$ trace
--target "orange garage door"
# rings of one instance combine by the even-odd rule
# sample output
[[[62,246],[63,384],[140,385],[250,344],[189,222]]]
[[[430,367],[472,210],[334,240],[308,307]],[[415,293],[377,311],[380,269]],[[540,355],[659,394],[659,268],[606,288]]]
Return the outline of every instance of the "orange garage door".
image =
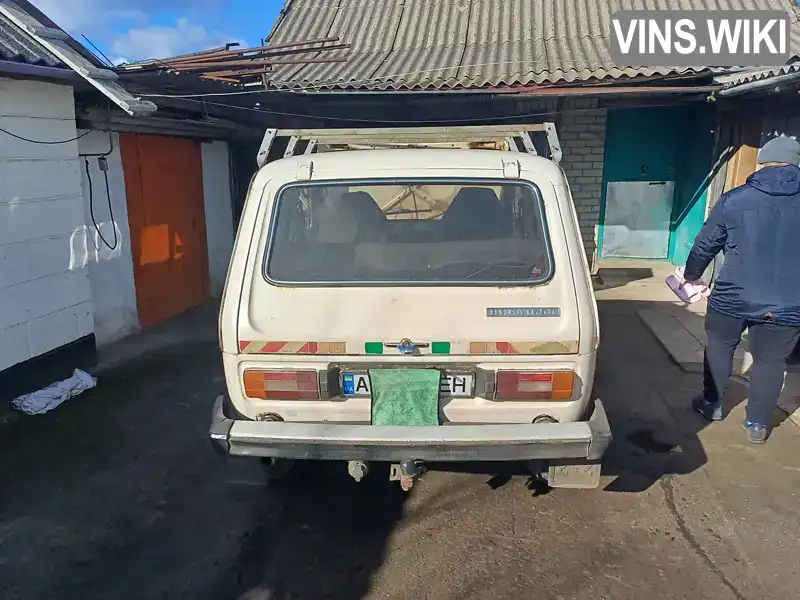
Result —
[[[149,327],[199,304],[209,296],[208,265],[202,183],[202,161],[199,141],[187,139],[137,134],[121,134],[120,141],[125,180],[139,319],[142,327]]]

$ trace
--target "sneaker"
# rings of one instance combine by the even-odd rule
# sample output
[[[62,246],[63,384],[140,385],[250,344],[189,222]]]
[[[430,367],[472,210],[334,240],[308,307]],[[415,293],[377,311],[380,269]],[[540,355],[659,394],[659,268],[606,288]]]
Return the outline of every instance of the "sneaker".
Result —
[[[763,444],[766,442],[768,431],[766,426],[762,424],[752,422],[748,420],[744,420],[743,427],[747,433],[748,440],[752,443],[757,444]]]
[[[692,405],[693,409],[709,421],[723,421],[723,410],[721,404],[707,402],[703,395],[699,395],[692,399]]]

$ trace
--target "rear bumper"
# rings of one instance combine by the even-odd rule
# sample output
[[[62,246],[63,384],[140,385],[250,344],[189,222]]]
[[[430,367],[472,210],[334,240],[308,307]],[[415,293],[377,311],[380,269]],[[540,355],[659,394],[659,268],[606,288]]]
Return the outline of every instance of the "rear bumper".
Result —
[[[401,461],[409,459],[429,461],[509,461],[543,459],[572,459],[599,460],[613,439],[603,404],[598,400],[589,421],[567,423],[495,425],[453,425],[430,427],[391,427],[387,426],[266,422],[229,419],[223,413],[223,397],[219,396],[214,403],[209,434],[212,441],[224,454],[245,456],[321,460]]]

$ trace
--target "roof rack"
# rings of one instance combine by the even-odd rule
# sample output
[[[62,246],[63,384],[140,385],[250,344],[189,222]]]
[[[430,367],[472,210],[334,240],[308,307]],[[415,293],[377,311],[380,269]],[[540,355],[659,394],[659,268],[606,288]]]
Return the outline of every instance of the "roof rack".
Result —
[[[277,138],[288,138],[283,158],[316,152],[364,149],[397,148],[479,148],[539,154],[531,134],[540,133],[547,142],[548,157],[558,164],[563,156],[554,122],[524,125],[461,126],[445,127],[404,127],[345,129],[266,129],[257,157],[257,165],[262,168],[268,161],[273,144]]]

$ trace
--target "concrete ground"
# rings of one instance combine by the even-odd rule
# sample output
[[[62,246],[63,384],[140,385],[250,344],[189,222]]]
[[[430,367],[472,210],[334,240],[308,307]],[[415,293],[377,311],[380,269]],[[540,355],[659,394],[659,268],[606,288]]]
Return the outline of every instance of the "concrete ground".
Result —
[[[670,360],[636,316],[649,303],[623,291],[631,283],[609,284],[599,293],[603,337],[596,384],[597,395],[605,401],[616,438],[604,463],[602,487],[594,491],[541,489],[513,465],[430,473],[408,496],[378,472],[359,485],[349,479],[342,464],[305,463],[284,483],[265,485],[258,464],[247,460],[219,461],[206,438],[211,401],[225,387],[213,329],[189,343],[167,344],[104,371],[97,389],[73,399],[50,414],[17,420],[0,439],[0,597],[9,600],[100,598],[226,600],[483,598],[602,599],[785,600],[798,597],[800,542],[800,428],[781,424],[766,447],[748,446],[740,429],[741,405],[727,421],[710,426],[688,410],[687,401],[699,385],[699,375],[684,372]]]
[[[638,312],[640,318],[675,364],[679,365],[685,372],[702,373],[704,369],[704,350],[707,342],[704,323],[708,302],[703,300],[695,304],[687,305],[680,302],[664,284],[664,280],[672,271],[672,266],[665,263],[651,263],[643,268],[641,264],[609,263],[602,272],[607,273],[605,287],[600,293],[603,298],[645,299],[650,300]],[[796,425],[800,426],[800,357],[796,351],[789,363],[785,378],[784,387],[778,402],[779,406]],[[745,332],[734,356],[733,374],[748,386],[753,365],[753,357],[749,350],[748,332]],[[645,277],[647,271],[652,271],[653,277]]]

